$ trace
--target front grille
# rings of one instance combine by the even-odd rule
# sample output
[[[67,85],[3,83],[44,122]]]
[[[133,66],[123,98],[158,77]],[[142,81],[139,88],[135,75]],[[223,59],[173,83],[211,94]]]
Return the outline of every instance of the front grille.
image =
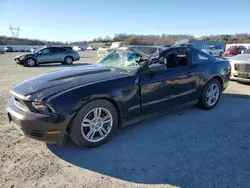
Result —
[[[40,137],[40,138],[44,136],[43,133],[37,130],[33,130],[30,134],[32,136],[36,137]]]
[[[235,69],[236,71],[245,72],[250,72],[250,64],[235,64]]]

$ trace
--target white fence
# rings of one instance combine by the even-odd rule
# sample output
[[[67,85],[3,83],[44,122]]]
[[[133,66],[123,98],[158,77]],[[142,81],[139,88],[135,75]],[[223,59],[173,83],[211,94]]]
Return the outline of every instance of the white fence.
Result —
[[[0,45],[0,49],[2,49],[7,46],[10,47],[12,47],[13,51],[22,51],[20,50],[28,51],[32,48],[34,48],[38,49],[43,47],[46,45]],[[72,46],[70,45],[50,45],[53,46]]]
[[[45,46],[43,45],[0,45],[0,49],[2,49],[7,46],[12,47],[14,51],[20,51],[22,50],[27,51],[31,49],[32,48],[41,48]],[[230,46],[239,45],[245,46],[246,48],[250,48],[250,43],[245,43],[247,44],[228,44],[226,45],[226,49],[230,47]],[[60,46],[62,45],[57,45],[59,46]],[[56,46],[56,45],[52,45],[55,46]]]
[[[0,49],[6,47],[6,46],[10,47],[15,51],[21,51],[22,50],[27,51],[31,49],[32,48],[40,48],[44,46],[45,45],[0,45]]]

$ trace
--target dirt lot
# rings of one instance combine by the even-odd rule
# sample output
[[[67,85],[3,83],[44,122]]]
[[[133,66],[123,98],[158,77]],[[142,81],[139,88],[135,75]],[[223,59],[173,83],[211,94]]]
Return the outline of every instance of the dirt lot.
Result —
[[[30,68],[21,67],[12,61],[17,52],[0,55],[0,159],[0,187],[20,188],[49,187],[77,187],[88,188],[105,187],[109,188],[128,187],[195,187],[199,188],[210,187],[250,187],[250,85],[247,85],[231,82],[216,109],[210,111],[206,111],[193,107],[187,109],[175,111],[163,116],[125,128],[118,133],[112,141],[101,147],[94,149],[80,149],[70,142],[62,146],[49,145],[21,136],[7,120],[5,108],[9,95],[8,91],[13,84],[20,81],[42,73],[66,67],[61,65],[49,65]],[[80,61],[74,64],[77,66],[97,60],[95,52],[82,52]]]

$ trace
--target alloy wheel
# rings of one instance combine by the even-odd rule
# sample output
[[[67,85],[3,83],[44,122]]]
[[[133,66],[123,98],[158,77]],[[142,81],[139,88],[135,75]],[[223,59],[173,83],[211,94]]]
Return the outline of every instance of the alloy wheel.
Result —
[[[113,123],[113,118],[110,112],[110,111],[105,108],[96,108],[92,110],[91,110],[83,119],[81,127],[82,136],[87,140],[90,142],[98,142],[102,140],[108,135],[111,130]]]
[[[66,64],[72,64],[73,60],[72,62],[72,58],[68,57],[66,59]]]
[[[35,65],[35,61],[32,59],[28,59],[27,63],[29,67],[30,66],[31,67]]]
[[[216,84],[212,84],[208,89],[206,95],[206,99],[207,103],[209,106],[213,106],[217,101],[219,97],[220,90],[218,85]]]

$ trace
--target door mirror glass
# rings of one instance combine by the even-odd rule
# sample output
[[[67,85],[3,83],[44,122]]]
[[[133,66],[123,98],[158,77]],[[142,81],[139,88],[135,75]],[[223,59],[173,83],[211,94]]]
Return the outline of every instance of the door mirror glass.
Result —
[[[157,63],[149,65],[149,70],[152,72],[158,72],[163,71],[167,69],[167,66],[164,64]]]

